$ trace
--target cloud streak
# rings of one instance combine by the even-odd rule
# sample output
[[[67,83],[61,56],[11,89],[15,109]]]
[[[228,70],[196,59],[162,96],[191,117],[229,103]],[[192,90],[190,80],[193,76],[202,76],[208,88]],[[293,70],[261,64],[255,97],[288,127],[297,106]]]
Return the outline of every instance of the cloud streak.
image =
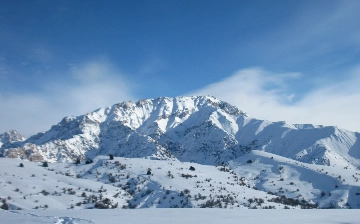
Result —
[[[302,74],[296,73],[290,73],[280,74],[274,73],[258,68],[249,68],[237,72],[228,78],[188,94],[195,95],[211,95],[237,106],[255,118],[273,121],[285,121],[293,124],[297,123],[304,124],[310,123],[331,126],[338,126],[342,128],[354,131],[360,131],[360,118],[358,115],[360,112],[360,89],[356,87],[360,86],[360,69],[355,69],[351,72],[349,80],[329,85],[320,85],[314,90],[309,91],[298,100],[296,102],[292,102],[295,93],[291,91],[288,81],[294,79],[300,79]]]
[[[125,79],[123,75],[114,67],[109,63],[103,61],[99,62],[92,61],[78,65],[71,65],[65,76],[72,77],[65,80],[48,82],[43,84],[41,91],[36,93],[16,94],[15,93],[4,95],[0,95],[0,103],[1,107],[0,114],[0,133],[13,129],[16,129],[27,137],[40,131],[47,130],[53,125],[60,121],[64,116],[73,115],[80,115],[94,110],[100,107],[108,106],[116,103],[129,100],[134,99],[131,82]]]
[[[325,72],[317,73],[316,71],[334,70],[339,68],[346,67],[350,64],[357,63],[358,53],[360,49],[360,34],[359,29],[360,17],[357,15],[360,8],[360,1],[334,1],[325,3],[320,1],[316,2],[303,2],[299,4],[294,12],[276,27],[266,30],[259,35],[251,35],[245,40],[240,36],[236,46],[236,54],[241,60],[250,62],[247,66],[256,65],[287,70],[296,69],[309,72],[315,70],[316,76],[320,76]]]

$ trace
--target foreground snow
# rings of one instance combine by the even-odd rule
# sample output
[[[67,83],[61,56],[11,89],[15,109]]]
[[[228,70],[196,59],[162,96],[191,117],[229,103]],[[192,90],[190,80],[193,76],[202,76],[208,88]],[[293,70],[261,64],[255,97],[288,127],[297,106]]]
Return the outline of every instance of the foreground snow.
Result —
[[[0,210],[0,222],[9,224],[14,223],[56,223],[60,224],[91,223],[142,223],[153,224],[166,223],[177,224],[204,223],[208,224],[244,223],[254,223],[303,224],[307,223],[326,224],[346,223],[351,224],[359,223],[358,210],[234,210],[212,209],[138,209],[134,210],[59,210],[3,211]]]
[[[360,208],[360,174],[358,170],[340,169],[333,167],[302,163],[265,152],[255,150],[230,162],[227,166],[212,166],[186,162],[116,157],[112,160],[108,160],[109,156],[99,156],[94,158],[94,162],[90,164],[84,164],[50,163],[48,167],[44,167],[39,163],[6,158],[0,158],[0,206],[13,210],[53,209],[62,210],[72,209],[77,210],[95,208],[107,208],[119,210],[125,208],[206,208],[250,209],[317,208]],[[20,161],[25,167],[19,167]],[[146,174],[151,169],[151,175]],[[188,169],[194,167],[193,171]]]

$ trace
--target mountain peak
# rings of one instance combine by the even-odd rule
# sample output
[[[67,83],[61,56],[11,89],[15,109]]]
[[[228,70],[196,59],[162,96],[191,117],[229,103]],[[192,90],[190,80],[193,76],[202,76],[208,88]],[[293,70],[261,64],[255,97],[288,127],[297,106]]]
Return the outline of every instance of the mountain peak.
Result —
[[[2,145],[11,144],[15,142],[20,142],[25,140],[25,137],[20,134],[15,130],[10,130],[10,131],[0,134],[0,148]]]

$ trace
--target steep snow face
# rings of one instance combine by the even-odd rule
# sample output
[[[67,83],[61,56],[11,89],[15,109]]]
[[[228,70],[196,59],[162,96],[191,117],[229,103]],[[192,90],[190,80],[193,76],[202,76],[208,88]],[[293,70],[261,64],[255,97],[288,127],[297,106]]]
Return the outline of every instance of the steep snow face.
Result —
[[[225,163],[255,149],[271,153],[304,162],[352,169],[360,166],[360,152],[359,133],[342,130],[336,127],[327,127],[311,125],[290,125],[283,122],[273,122],[254,119],[234,106],[210,96],[193,96],[170,98],[166,97],[141,100],[137,102],[124,102],[80,116],[70,116],[65,118],[59,123],[51,127],[49,131],[35,135],[24,141],[13,141],[3,145],[0,152],[3,156],[38,161],[42,160],[63,162],[73,161],[77,158],[93,157],[97,155],[111,154],[126,157],[145,157],[155,159],[164,159],[186,161],[212,165]]]

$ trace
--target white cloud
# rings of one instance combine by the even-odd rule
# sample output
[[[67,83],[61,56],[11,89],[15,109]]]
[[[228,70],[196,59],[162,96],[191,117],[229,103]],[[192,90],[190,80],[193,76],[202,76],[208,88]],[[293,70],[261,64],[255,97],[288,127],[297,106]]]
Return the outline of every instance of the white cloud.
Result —
[[[316,89],[305,94],[301,99],[294,103],[289,102],[294,97],[294,93],[290,91],[286,83],[286,80],[299,77],[299,73],[279,74],[272,73],[258,68],[252,68],[239,71],[230,77],[217,83],[212,84],[202,89],[197,90],[191,93],[197,95],[211,95],[235,105],[246,112],[251,116],[255,118],[273,121],[285,121],[288,123],[309,123],[336,126],[354,131],[360,131],[360,87],[360,69],[355,69],[350,79],[345,81],[326,86],[320,86]]]
[[[14,94],[0,95],[0,103],[1,107],[0,114],[0,133],[13,129],[15,129],[27,137],[40,131],[47,130],[53,125],[57,123],[64,117],[70,115],[80,115],[94,110],[100,107],[112,105],[112,104],[133,99],[131,83],[125,79],[121,73],[109,63],[105,62],[89,62],[81,65],[72,65],[68,72],[71,79],[64,81],[49,83],[44,84],[43,89],[40,93]]]

